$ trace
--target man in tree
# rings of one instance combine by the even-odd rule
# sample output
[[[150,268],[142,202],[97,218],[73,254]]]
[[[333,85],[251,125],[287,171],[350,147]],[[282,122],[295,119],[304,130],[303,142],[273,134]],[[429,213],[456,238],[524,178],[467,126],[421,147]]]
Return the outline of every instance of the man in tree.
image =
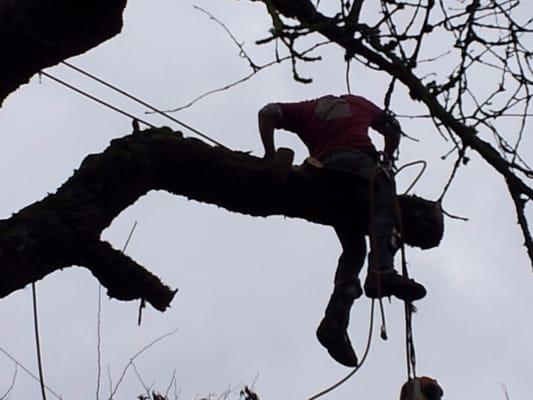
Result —
[[[373,207],[372,225],[369,230],[373,231],[368,272],[364,287],[366,295],[371,298],[378,298],[392,295],[402,300],[411,301],[423,298],[427,292],[423,286],[398,274],[394,268],[394,255],[399,246],[399,239],[395,229],[395,215],[393,207],[393,187],[390,175],[377,169],[379,156],[368,135],[369,126],[384,136],[383,164],[391,165],[400,140],[401,128],[397,120],[363,97],[350,95],[338,96],[329,95],[315,100],[292,103],[271,103],[261,109],[258,116],[261,139],[265,150],[265,158],[273,158],[275,153],[274,138],[274,129],[283,129],[296,133],[309,150],[311,157],[327,168],[347,171],[373,182]],[[346,366],[355,367],[358,361],[347,333],[350,309],[355,299],[361,296],[363,291],[358,277],[366,257],[366,232],[350,224],[338,224],[335,229],[343,250],[339,259],[334,281],[334,289],[326,309],[324,317],[317,330],[318,340],[335,360]]]

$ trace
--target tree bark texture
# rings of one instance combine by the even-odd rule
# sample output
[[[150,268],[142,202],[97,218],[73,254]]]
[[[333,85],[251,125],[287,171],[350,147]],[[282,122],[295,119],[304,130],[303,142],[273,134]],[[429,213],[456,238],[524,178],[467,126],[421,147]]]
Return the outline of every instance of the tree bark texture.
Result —
[[[277,158],[267,161],[244,153],[211,146],[197,139],[183,138],[180,133],[166,128],[145,131],[112,141],[110,146],[102,153],[87,156],[77,171],[53,194],[23,209],[8,219],[0,221],[0,298],[59,269],[75,265],[86,267],[108,290],[108,295],[121,300],[144,299],[157,309],[163,311],[169,306],[175,292],[144,268],[109,244],[100,240],[101,233],[122,211],[151,190],[162,190],[194,200],[217,205],[228,210],[254,216],[284,215],[326,225],[349,222],[363,230],[368,226],[369,182],[351,174],[311,167],[293,167],[290,159]],[[413,196],[403,196],[399,198],[406,243],[426,249],[438,245],[443,235],[443,220],[438,204]]]
[[[54,65],[67,58],[85,52],[119,33],[122,27],[122,14],[127,0],[3,0],[0,4],[0,61],[0,106],[6,97],[42,69]]]

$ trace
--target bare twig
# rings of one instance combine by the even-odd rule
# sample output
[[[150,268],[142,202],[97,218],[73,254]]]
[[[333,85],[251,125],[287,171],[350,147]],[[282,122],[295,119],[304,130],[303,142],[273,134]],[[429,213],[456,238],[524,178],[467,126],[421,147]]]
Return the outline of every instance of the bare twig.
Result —
[[[136,353],[130,359],[124,368],[117,382],[111,392],[109,399],[111,400],[116,393],[126,374],[128,370],[133,364],[136,358],[156,344],[164,339],[173,335],[177,332],[177,329],[174,330],[159,337],[154,340],[142,348]]]
[[[279,64],[281,64],[291,59],[291,56],[285,56],[261,65],[257,65],[255,69],[247,75],[237,80],[218,88],[212,89],[198,96],[181,106],[172,109],[164,110],[162,111],[166,113],[172,113],[182,111],[191,107],[201,100],[202,100],[214,94],[224,92],[250,80],[262,71]],[[307,49],[303,54],[307,54],[330,43],[326,42],[320,42]],[[153,111],[146,111],[145,114],[153,114]]]
[[[0,395],[0,400],[7,400],[10,395],[10,394],[14,387],[16,381],[18,370],[18,366],[19,365],[15,364],[15,368],[11,382],[9,386],[3,395]]]
[[[211,13],[199,6],[195,5],[192,7],[205,14],[212,20],[218,24],[227,34],[231,39],[234,44],[238,47],[239,51],[239,56],[247,60],[247,61],[252,69],[255,71],[260,67],[254,63],[244,48],[244,43],[239,42],[238,40],[227,26],[227,25],[217,18]]]
[[[110,365],[108,363],[107,368],[107,374],[109,389],[110,395],[109,399],[112,400],[114,395],[113,390],[112,376],[111,373]]]
[[[135,364],[136,363],[132,363],[131,365],[133,369],[135,374],[142,386],[146,393],[148,397],[146,398],[149,398],[150,397],[151,387],[148,387],[148,386],[144,381]]]
[[[165,397],[168,397],[171,389],[175,383],[176,381],[176,371],[174,368],[173,373],[171,379],[167,388],[165,392]]]
[[[98,400],[99,396],[101,380],[101,323],[102,297],[102,286],[100,283],[98,286],[98,293],[97,316],[97,374],[96,395],[96,399]],[[125,253],[132,237],[139,222],[135,221],[126,240],[122,249],[122,253],[126,254]]]
[[[34,380],[39,383],[40,379],[33,373],[2,347],[0,347],[0,352],[2,353],[12,361]],[[48,386],[46,385],[45,387],[47,391],[53,395],[53,396],[59,400],[62,400],[62,397],[53,390]]]
[[[528,200],[523,198],[520,192],[514,188],[509,184],[509,191],[512,197],[517,215],[518,223],[521,229],[523,235],[524,241],[524,245],[526,248],[529,256],[533,261],[533,240],[525,213],[525,209],[527,205]]]
[[[506,400],[510,400],[510,397],[507,385],[504,383],[502,383],[501,386],[503,392],[506,399]]]

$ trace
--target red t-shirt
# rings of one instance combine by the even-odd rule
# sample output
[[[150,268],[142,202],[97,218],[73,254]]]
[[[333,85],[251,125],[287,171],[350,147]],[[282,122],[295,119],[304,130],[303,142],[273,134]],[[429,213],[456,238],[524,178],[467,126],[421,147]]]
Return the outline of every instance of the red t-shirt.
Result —
[[[282,124],[281,128],[296,133],[308,148],[311,156],[319,159],[333,150],[346,149],[353,149],[367,151],[376,151],[368,135],[368,128],[383,111],[373,103],[360,96],[346,95],[338,97],[329,95],[313,100],[294,103],[278,103],[282,113]]]

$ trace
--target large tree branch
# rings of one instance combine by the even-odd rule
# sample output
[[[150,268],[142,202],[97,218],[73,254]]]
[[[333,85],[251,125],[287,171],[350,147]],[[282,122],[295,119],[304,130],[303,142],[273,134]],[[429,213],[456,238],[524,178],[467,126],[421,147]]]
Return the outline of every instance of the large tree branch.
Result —
[[[196,139],[183,139],[178,133],[162,127],[116,140],[101,154],[88,156],[74,175],[53,194],[27,207],[6,220],[0,221],[0,298],[60,268],[76,265],[87,267],[108,290],[110,296],[124,300],[139,298],[145,299],[158,309],[163,310],[169,305],[175,293],[156,277],[128,257],[100,240],[101,233],[122,211],[151,190],[163,190],[199,201],[218,205],[232,211],[255,216],[282,215],[305,219],[312,222],[330,225],[347,222],[366,230],[368,223],[369,195],[368,182],[349,174],[308,167],[295,169],[288,162],[266,161],[243,153],[210,146]],[[414,197],[404,197],[400,200],[406,243],[424,248],[434,247],[440,242],[443,232],[442,216],[438,204]]]
[[[0,105],[7,96],[43,68],[51,66],[69,57],[83,53],[119,33],[122,27],[122,13],[127,0],[79,0],[75,1],[63,0],[5,0],[0,2],[0,72]]]

